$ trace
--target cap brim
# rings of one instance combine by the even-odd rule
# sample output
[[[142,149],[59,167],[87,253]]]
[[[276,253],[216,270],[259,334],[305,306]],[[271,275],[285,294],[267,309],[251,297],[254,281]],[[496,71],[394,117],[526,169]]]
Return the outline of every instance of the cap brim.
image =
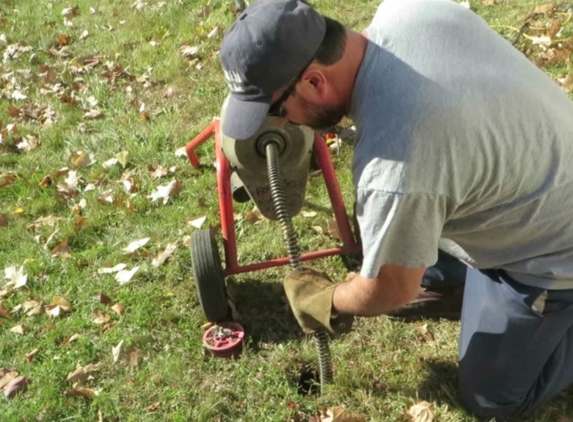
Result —
[[[269,111],[272,96],[268,96],[254,101],[242,101],[231,95],[228,101],[223,118],[222,126],[222,130],[225,135],[231,138],[239,140],[249,138],[255,134],[262,124]]]

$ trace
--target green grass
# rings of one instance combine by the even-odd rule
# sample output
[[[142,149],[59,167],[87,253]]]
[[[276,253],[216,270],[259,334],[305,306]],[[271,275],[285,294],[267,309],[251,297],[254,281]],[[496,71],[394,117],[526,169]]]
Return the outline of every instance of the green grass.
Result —
[[[354,332],[331,343],[336,382],[324,396],[300,396],[297,391],[298,370],[317,361],[313,341],[303,336],[286,305],[281,286],[282,268],[236,276],[234,288],[240,320],[250,334],[241,358],[234,361],[206,357],[201,343],[204,320],[194,286],[186,238],[195,230],[186,222],[193,217],[207,216],[205,227],[219,225],[212,142],[199,150],[202,166],[198,171],[175,153],[217,116],[227,92],[216,56],[222,31],[233,21],[232,0],[196,0],[128,2],[113,0],[78,0],[72,4],[38,0],[0,2],[0,30],[10,44],[22,42],[32,50],[1,64],[0,89],[11,92],[18,87],[29,99],[0,101],[0,120],[2,129],[15,121],[8,108],[32,104],[53,108],[56,118],[50,127],[34,120],[18,121],[18,133],[7,134],[0,146],[0,180],[16,179],[0,189],[0,213],[6,216],[8,225],[0,228],[0,268],[23,265],[28,277],[27,285],[2,301],[8,311],[32,298],[50,305],[54,296],[65,296],[74,309],[52,320],[44,313],[29,318],[22,312],[13,312],[12,319],[0,318],[0,367],[8,367],[33,380],[26,391],[11,400],[0,398],[1,421],[98,421],[152,421],[306,421],[325,407],[341,405],[374,421],[401,421],[403,412],[421,399],[435,402],[437,421],[475,421],[462,409],[456,394],[457,322],[428,322],[429,339],[419,332],[419,324],[405,324],[380,318],[358,321]],[[237,224],[240,262],[255,262],[285,253],[278,225],[267,222],[253,225],[241,220]],[[309,181],[306,210],[319,210],[316,218],[294,218],[304,251],[334,245],[334,240],[316,234],[311,226],[326,227],[330,217],[328,197],[320,176]],[[513,41],[515,30],[541,1],[498,0],[492,8],[473,0],[470,5],[505,37]],[[377,0],[316,0],[317,8],[357,29],[365,28],[377,5]],[[72,169],[79,152],[86,152],[93,164],[75,169],[81,177],[78,196],[69,199],[58,193],[56,171],[64,167]],[[63,395],[73,387],[66,377],[78,364],[101,363],[84,387],[100,391],[93,399]],[[527,420],[549,422],[573,413],[570,393],[565,393]],[[333,157],[348,206],[353,202],[349,169],[351,146],[343,145],[341,155]],[[129,285],[120,286],[111,275],[99,274],[98,269],[121,262],[141,268]],[[181,193],[164,204],[147,198],[157,187],[175,179],[183,182]],[[120,341],[139,350],[138,364],[131,368],[122,360],[114,364],[112,350]],[[313,262],[334,278],[343,279],[347,271],[338,257]],[[151,258],[174,241],[179,245],[173,256],[161,267],[152,267]],[[28,135],[39,135],[42,145],[29,151],[19,151],[14,142]],[[132,241],[145,237],[152,238],[138,256],[125,256],[122,250]],[[151,178],[146,166],[175,167],[175,172],[158,181]],[[101,292],[127,307],[120,317],[98,299]],[[127,170],[140,189],[132,198],[119,180]],[[84,120],[92,95],[104,115],[100,120]],[[102,164],[122,151],[129,151],[129,163],[106,168]],[[81,14],[70,19],[74,26],[65,26],[61,9],[77,5]],[[179,55],[182,45],[200,47],[196,63]],[[58,57],[57,39],[60,34],[69,35],[68,57]],[[70,245],[69,256],[52,256],[51,249],[67,238]],[[94,313],[107,313],[115,324],[107,329],[93,322]],[[553,78],[563,78],[571,69],[561,64],[546,70]],[[99,65],[77,72],[85,56],[99,56]],[[57,225],[31,227],[39,217],[58,216]],[[80,227],[72,208],[85,198]],[[41,64],[53,69],[54,81],[41,75]],[[236,205],[235,211],[244,217],[253,205]],[[8,331],[21,323],[27,327],[23,336]],[[119,67],[113,78],[104,76],[112,62]],[[538,53],[528,51],[526,38],[517,45],[533,57]],[[76,99],[73,106],[59,99],[63,94]],[[40,183],[49,174],[54,184],[44,188]],[[573,24],[567,23],[563,37],[573,35]],[[218,37],[206,37],[216,25],[220,28]],[[64,340],[77,333],[79,340],[63,345]],[[61,84],[58,93],[46,92],[55,83]],[[162,96],[170,87],[176,94],[169,99]],[[25,356],[35,349],[39,350],[30,363]],[[100,200],[111,194],[114,205]],[[149,118],[141,120],[142,103]],[[83,192],[90,183],[96,189]]]

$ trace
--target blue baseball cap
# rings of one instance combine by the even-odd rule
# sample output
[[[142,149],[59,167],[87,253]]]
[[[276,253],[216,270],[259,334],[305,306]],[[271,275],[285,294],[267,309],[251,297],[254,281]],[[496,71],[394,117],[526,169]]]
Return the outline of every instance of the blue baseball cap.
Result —
[[[237,21],[225,32],[220,51],[220,57],[225,77],[230,90],[230,94],[222,126],[223,133],[227,136],[236,139],[247,139],[256,133],[269,111],[273,94],[281,88],[293,82],[298,75],[313,58],[324,38],[326,27],[324,17],[309,5],[300,0],[261,0],[254,3],[238,16]]]

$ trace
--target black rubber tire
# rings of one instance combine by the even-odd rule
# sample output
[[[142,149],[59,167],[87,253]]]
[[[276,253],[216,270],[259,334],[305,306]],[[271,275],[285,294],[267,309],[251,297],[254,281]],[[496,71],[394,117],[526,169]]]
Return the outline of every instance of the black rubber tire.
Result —
[[[204,229],[192,232],[190,245],[191,249],[191,261],[197,290],[200,303],[207,320],[214,323],[229,319],[230,310],[227,301],[225,283],[221,262],[216,242],[210,230]]]

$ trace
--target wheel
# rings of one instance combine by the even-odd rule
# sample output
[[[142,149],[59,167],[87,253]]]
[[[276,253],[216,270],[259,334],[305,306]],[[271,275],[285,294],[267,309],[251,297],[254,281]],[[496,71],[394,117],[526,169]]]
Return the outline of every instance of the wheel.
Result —
[[[220,258],[215,239],[208,228],[191,233],[191,259],[195,282],[201,306],[208,321],[213,322],[217,322],[225,320],[229,317],[229,308],[226,296],[225,282]]]

